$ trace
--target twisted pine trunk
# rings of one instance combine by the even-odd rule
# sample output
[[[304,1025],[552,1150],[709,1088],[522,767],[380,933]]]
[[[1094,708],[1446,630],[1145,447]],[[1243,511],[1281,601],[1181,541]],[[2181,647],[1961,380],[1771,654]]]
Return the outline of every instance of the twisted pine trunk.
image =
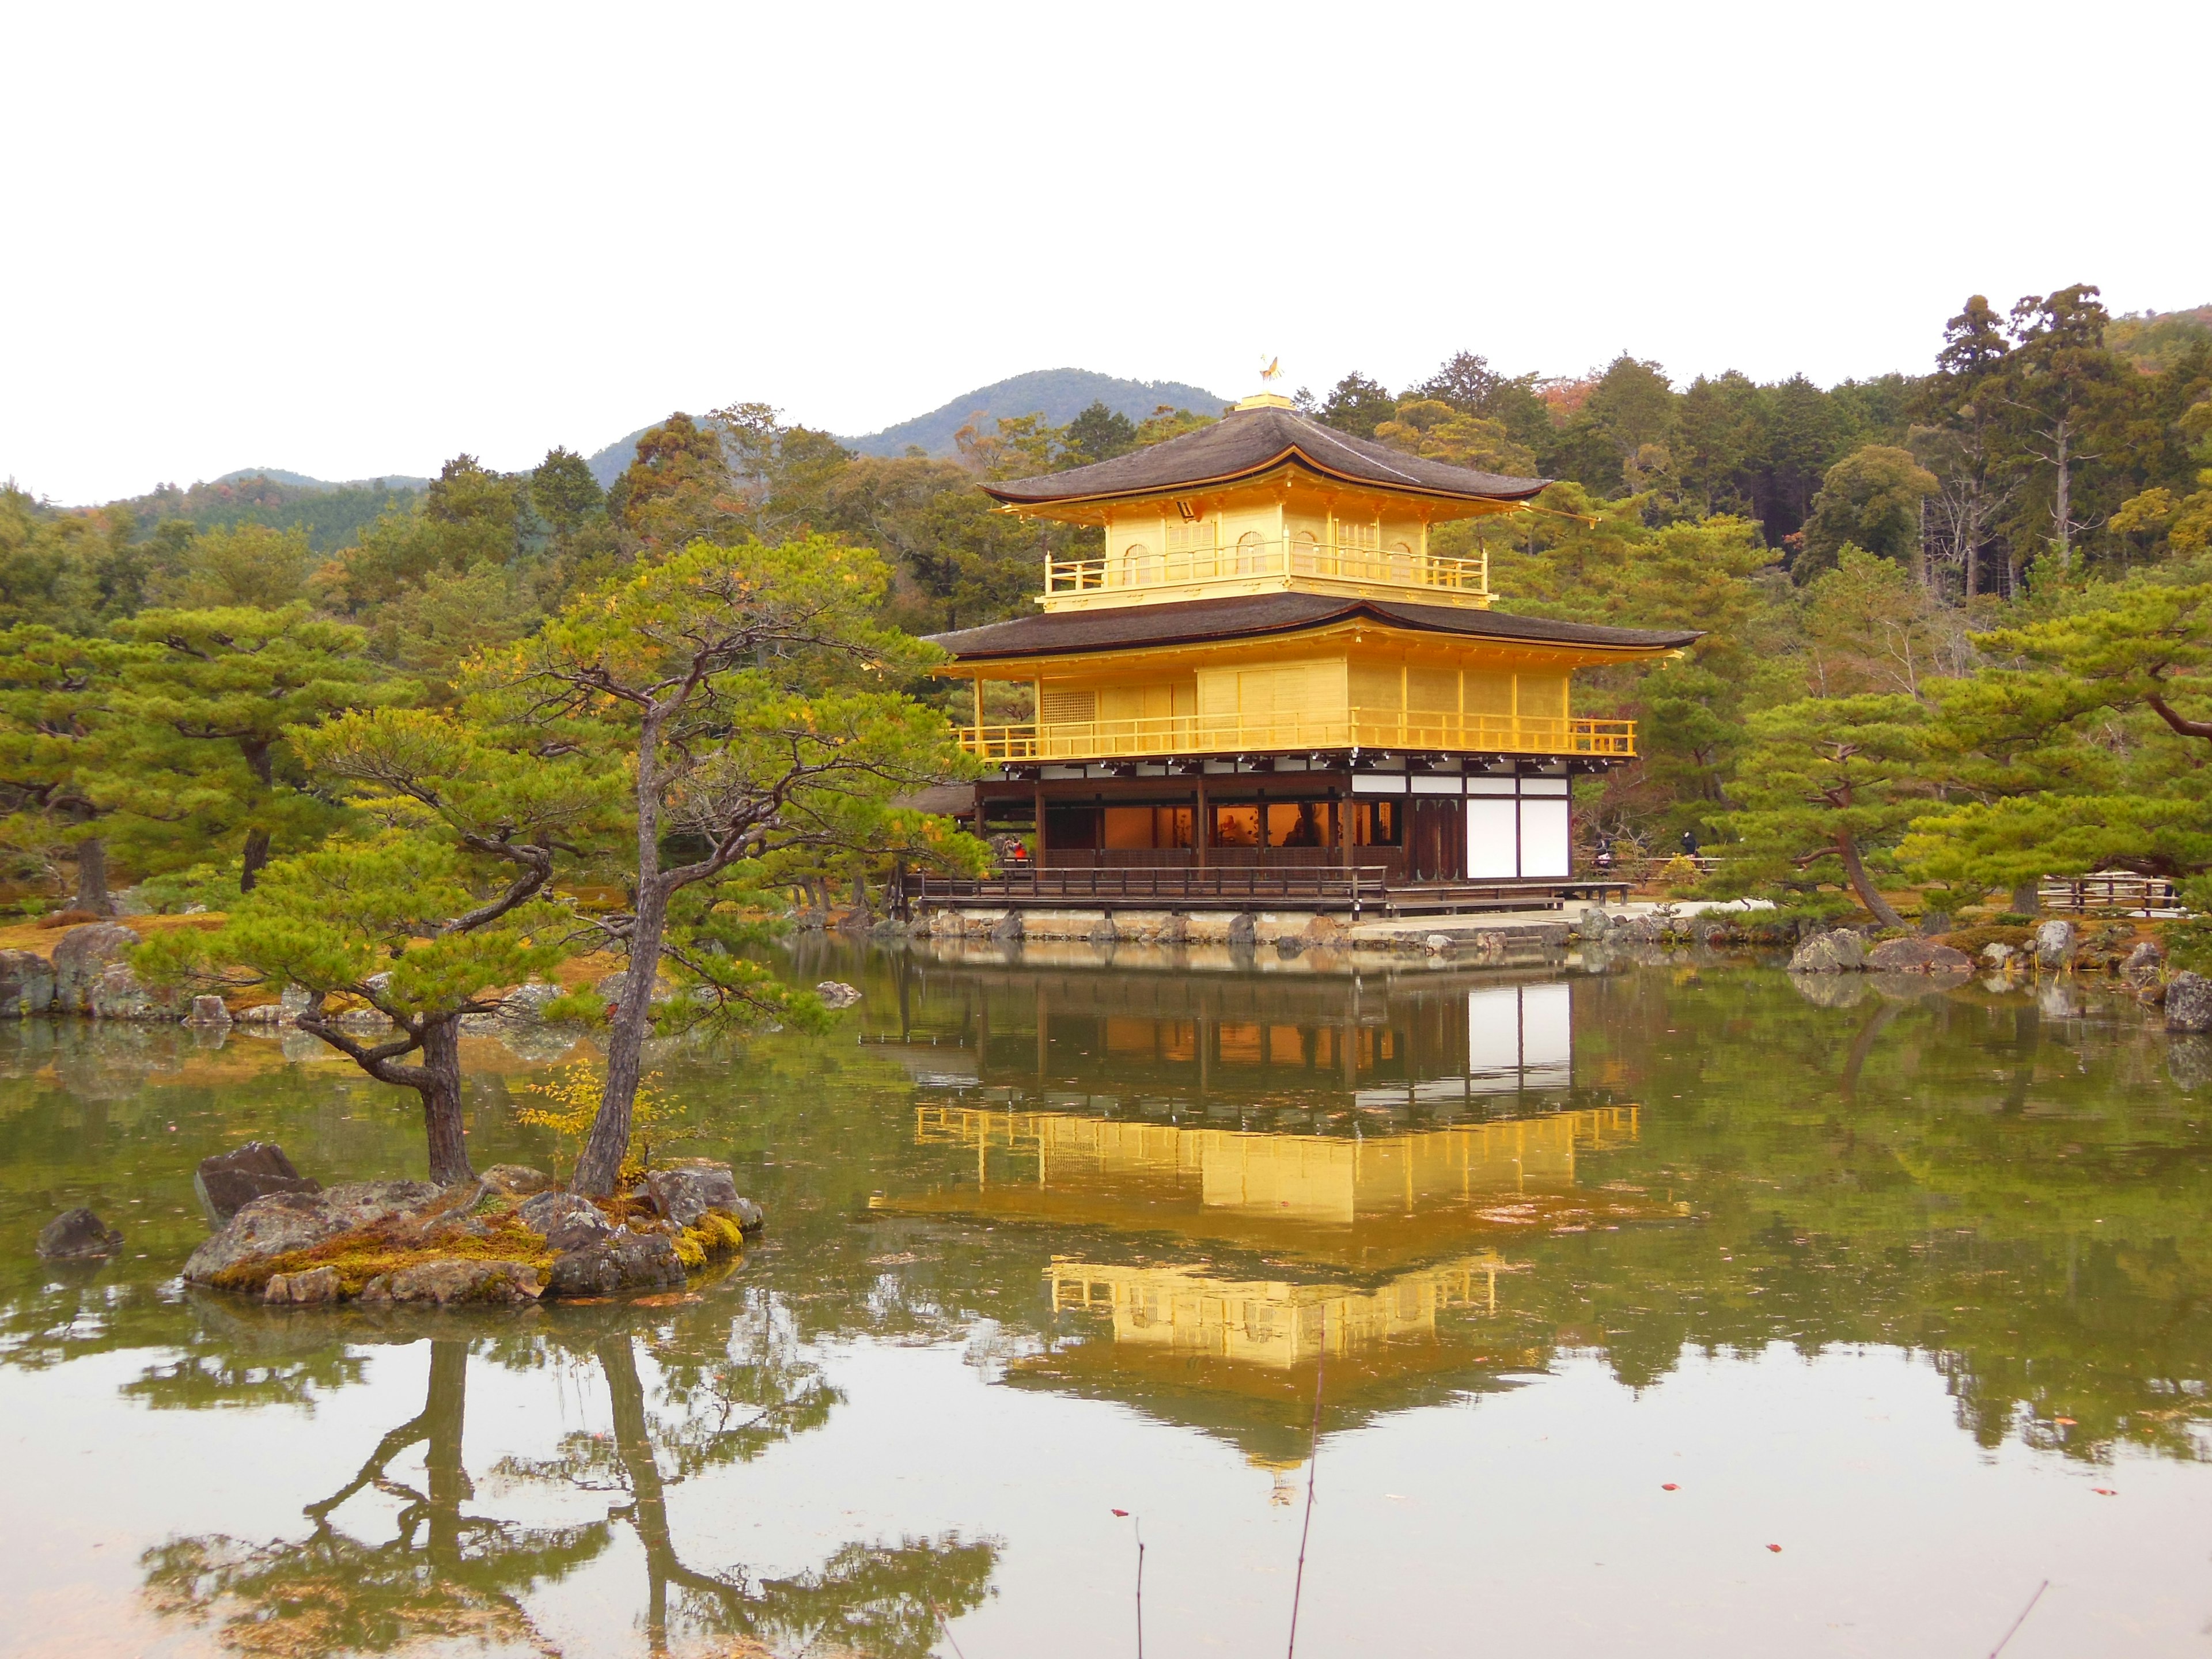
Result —
[[[406,1026],[410,1041],[369,1048],[356,1041],[318,1007],[298,1019],[300,1028],[356,1060],[364,1072],[379,1081],[416,1091],[422,1103],[431,1181],[441,1186],[459,1185],[476,1179],[466,1148],[459,1046],[461,1012],[417,1017]],[[420,1062],[405,1062],[401,1056],[417,1052]]]
[[[1875,885],[1865,867],[1854,838],[1848,830],[1838,830],[1836,848],[1855,894],[1885,928],[1902,929],[1907,927],[1904,920],[1886,900]]]

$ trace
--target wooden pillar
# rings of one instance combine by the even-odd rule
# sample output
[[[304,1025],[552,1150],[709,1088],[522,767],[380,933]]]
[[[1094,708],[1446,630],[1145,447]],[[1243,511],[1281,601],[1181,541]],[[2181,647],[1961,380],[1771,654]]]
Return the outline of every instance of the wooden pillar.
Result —
[[[1046,799],[1040,771],[1033,784],[1036,842],[1035,869],[1041,870],[1046,864],[1047,836],[1046,830]]]
[[[1195,866],[1202,869],[1207,865],[1206,851],[1210,836],[1210,805],[1206,773],[1202,770],[1197,775],[1193,841]]]

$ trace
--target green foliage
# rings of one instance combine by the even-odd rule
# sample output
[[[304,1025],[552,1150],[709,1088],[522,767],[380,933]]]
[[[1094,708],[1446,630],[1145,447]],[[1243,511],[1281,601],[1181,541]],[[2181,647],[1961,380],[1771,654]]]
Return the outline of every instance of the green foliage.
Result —
[[[1917,565],[1920,557],[1922,505],[1939,488],[1936,479],[1902,448],[1870,444],[1856,451],[1828,470],[1804,528],[1802,554],[1792,564],[1792,574],[1801,581],[1833,566],[1842,547],[1851,544],[1882,557]]]
[[[1729,878],[1739,884],[1758,877],[1784,882],[1824,867],[1849,884],[1883,926],[1899,927],[1902,921],[1875,887],[1867,866],[1889,851],[1926,798],[1927,707],[1910,696],[1863,695],[1850,697],[1805,699],[1754,714],[1748,721],[1751,743],[1741,756],[1736,786],[1746,808],[1730,822],[1743,843],[1730,852]]]
[[[141,529],[151,538],[169,526],[202,533],[249,526],[300,533],[315,555],[326,556],[353,543],[366,527],[387,513],[406,511],[416,499],[421,482],[375,481],[331,485],[252,474],[192,485],[185,490],[167,484],[148,495],[118,505],[131,509]]]
[[[611,1191],[628,1149],[638,1054],[653,1014],[649,994],[665,956],[684,994],[670,1018],[793,1018],[805,1000],[713,948],[694,889],[746,866],[885,854],[979,868],[984,849],[970,837],[942,836],[923,817],[892,805],[900,792],[975,770],[939,713],[909,700],[898,688],[942,659],[939,652],[878,622],[890,573],[878,556],[819,537],[773,545],[755,542],[724,548],[703,542],[574,601],[537,636],[484,665],[480,706],[486,717],[580,756],[602,775],[627,778],[632,799],[629,834],[604,844],[605,871],[633,895],[633,914],[602,922],[610,945],[628,954],[629,975],[609,1030],[606,1096],[576,1175],[580,1191]]]
[[[118,834],[146,866],[204,860],[210,850],[242,849],[247,884],[271,852],[306,847],[340,822],[333,803],[308,787],[295,751],[295,734],[343,711],[404,697],[407,688],[390,683],[366,656],[362,630],[315,617],[303,603],[276,610],[147,611],[118,627],[118,635],[137,648],[118,661],[97,769],[86,781],[92,798],[113,816]]]
[[[1358,437],[1372,438],[1380,424],[1393,416],[1397,403],[1384,386],[1356,370],[1345,375],[1330,392],[1319,410],[1319,418],[1327,424]]]
[[[355,999],[395,1018],[495,1009],[493,992],[548,971],[564,957],[559,914],[548,905],[519,906],[491,924],[464,932],[444,932],[447,922],[478,907],[497,873],[452,842],[422,834],[392,830],[359,840],[340,840],[271,864],[252,892],[236,901],[219,929],[205,932],[179,929],[152,935],[135,957],[143,972],[167,983],[199,977],[242,988],[296,986],[318,997]]]

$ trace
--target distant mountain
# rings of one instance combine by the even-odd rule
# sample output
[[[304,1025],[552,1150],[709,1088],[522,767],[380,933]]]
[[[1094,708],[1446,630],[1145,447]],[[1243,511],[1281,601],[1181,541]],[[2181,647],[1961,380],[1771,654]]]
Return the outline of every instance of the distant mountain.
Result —
[[[586,467],[603,489],[611,488],[635,457],[637,444],[649,428],[641,428],[587,457]]]
[[[313,490],[331,490],[383,488],[392,489],[423,490],[431,481],[428,478],[392,474],[343,481],[327,481],[281,469],[251,467],[228,472],[212,482],[217,484],[232,484],[258,477],[293,489]]]
[[[1064,424],[1096,400],[1139,422],[1162,405],[1215,414],[1232,400],[1185,382],[1132,380],[1073,368],[1030,372],[963,393],[932,411],[869,434],[837,440],[860,454],[897,458],[913,445],[934,456],[953,453],[957,430],[979,416],[985,422],[1036,413],[1055,426]],[[610,487],[635,458],[636,444],[647,428],[641,428],[586,458],[589,470],[603,487]]]
[[[869,434],[839,441],[861,454],[896,457],[914,445],[935,456],[954,452],[954,434],[975,417],[992,420],[1036,414],[1053,425],[1063,425],[1096,400],[1134,421],[1143,421],[1162,404],[1215,416],[1232,399],[1186,383],[1127,380],[1073,368],[1029,372],[963,394],[932,411]]]
[[[2111,349],[2131,359],[2140,369],[2154,373],[2171,367],[2191,347],[2212,335],[2212,305],[2166,313],[2148,310],[2115,317],[2106,328],[2106,343]]]

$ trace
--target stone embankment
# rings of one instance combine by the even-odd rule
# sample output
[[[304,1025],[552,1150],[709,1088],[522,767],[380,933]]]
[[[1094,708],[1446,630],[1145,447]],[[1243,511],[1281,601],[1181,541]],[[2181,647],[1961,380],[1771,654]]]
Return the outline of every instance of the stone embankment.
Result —
[[[356,1182],[326,1188],[298,1173],[274,1145],[252,1143],[203,1162],[198,1180],[203,1196],[223,1224],[191,1255],[182,1271],[186,1282],[288,1305],[332,1303],[526,1305],[544,1297],[602,1297],[679,1289],[689,1273],[734,1254],[765,1222],[758,1205],[738,1194],[728,1164],[684,1159],[654,1169],[630,1192],[599,1202],[558,1188],[548,1175],[522,1166],[498,1165],[466,1187],[441,1188],[418,1181]]]
[[[877,928],[878,935],[907,937],[942,945],[1007,948],[1031,944],[1113,950],[1212,951],[1288,960],[1312,954],[1443,958],[1482,965],[1533,966],[1558,962],[1570,943],[1571,926],[1562,919],[1441,915],[1424,920],[1363,918],[1299,911],[1185,912],[1056,908],[928,910],[908,927]]]

